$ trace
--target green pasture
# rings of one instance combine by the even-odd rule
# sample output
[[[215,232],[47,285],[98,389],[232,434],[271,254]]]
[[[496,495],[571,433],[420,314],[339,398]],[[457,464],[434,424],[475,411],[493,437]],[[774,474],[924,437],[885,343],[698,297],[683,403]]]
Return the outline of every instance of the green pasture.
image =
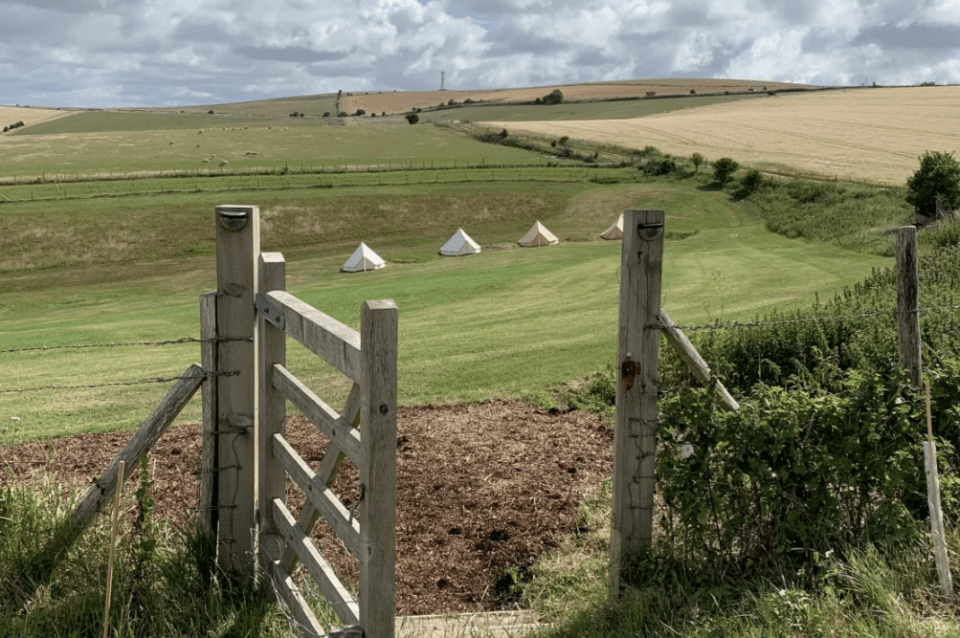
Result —
[[[362,300],[393,297],[400,308],[400,402],[405,405],[466,402],[501,396],[549,402],[548,389],[608,365],[615,353],[620,245],[596,238],[627,206],[667,210],[667,243],[664,270],[664,305],[678,321],[751,319],[759,311],[809,304],[814,297],[853,283],[890,260],[773,235],[755,222],[750,204],[731,200],[727,194],[678,183],[612,185],[505,182],[494,184],[419,185],[347,189],[233,192],[228,202],[260,205],[263,250],[284,252],[288,259],[288,289],[327,313],[356,328]],[[0,281],[0,350],[44,346],[158,341],[199,335],[197,296],[215,287],[213,206],[226,202],[221,193],[14,204],[0,208],[0,249],[6,251]],[[0,352],[0,433],[2,443],[132,427],[149,414],[170,383],[16,392],[11,389],[96,385],[175,376],[199,358],[199,346],[191,344]],[[345,395],[348,382],[299,346],[289,345],[290,367],[334,404]],[[389,261],[385,270],[348,276],[337,270],[362,239]],[[485,248],[481,255],[455,259],[438,257],[439,246],[461,225]],[[554,247],[519,249],[515,243],[537,218],[564,240]],[[199,402],[180,418],[198,419]]]
[[[51,200],[83,200],[138,196],[152,196],[168,198],[194,194],[227,193],[233,192],[286,191],[290,190],[503,182],[577,182],[605,178],[635,181],[638,177],[636,170],[619,167],[614,168],[583,165],[570,162],[565,165],[542,164],[538,158],[520,158],[527,165],[499,166],[481,163],[423,161],[392,165],[296,167],[289,172],[279,169],[264,168],[245,171],[213,169],[198,170],[190,177],[183,172],[163,173],[147,173],[145,177],[120,179],[86,179],[68,182],[47,181],[5,185],[0,193],[5,199],[3,203],[41,202]],[[75,202],[75,206],[101,206],[103,202],[87,203]],[[10,228],[10,240],[21,231]]]
[[[619,119],[639,117],[726,102],[767,97],[765,94],[738,94],[734,95],[719,95],[585,102],[570,102],[557,105],[505,104],[460,105],[435,111],[426,111],[419,114],[422,121],[533,121]]]
[[[399,164],[425,166],[431,164],[472,164],[515,165],[547,160],[523,150],[487,144],[431,126],[393,126],[379,127],[329,126],[317,122],[272,124],[260,121],[247,124],[217,119],[210,125],[193,128],[166,129],[169,120],[185,116],[161,114],[154,115],[138,114],[138,118],[156,118],[156,128],[117,130],[10,136],[0,142],[0,180],[58,175],[66,179],[105,177],[152,171],[203,172],[220,170],[224,161],[223,171],[256,171],[354,166],[395,167]],[[65,126],[78,114],[49,124]]]

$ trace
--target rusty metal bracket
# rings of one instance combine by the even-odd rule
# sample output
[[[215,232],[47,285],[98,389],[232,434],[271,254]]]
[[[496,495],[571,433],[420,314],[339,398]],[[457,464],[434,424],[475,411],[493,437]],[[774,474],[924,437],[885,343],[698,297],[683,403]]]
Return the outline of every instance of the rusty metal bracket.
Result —
[[[255,305],[256,311],[272,324],[281,330],[285,330],[285,315],[273,302],[263,295],[258,293],[255,298]]]

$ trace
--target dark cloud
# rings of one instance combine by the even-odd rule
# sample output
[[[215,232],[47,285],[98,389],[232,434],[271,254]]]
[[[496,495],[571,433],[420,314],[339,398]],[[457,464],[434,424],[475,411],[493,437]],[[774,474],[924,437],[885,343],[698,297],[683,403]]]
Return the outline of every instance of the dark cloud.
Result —
[[[232,54],[257,60],[269,60],[285,62],[321,62],[338,61],[348,56],[350,52],[320,52],[300,47],[267,47],[245,46],[236,46],[231,48]]]
[[[889,25],[884,25],[869,27],[861,31],[853,41],[855,45],[875,44],[885,49],[949,49],[960,48],[960,25],[948,24],[913,24],[904,27]]]

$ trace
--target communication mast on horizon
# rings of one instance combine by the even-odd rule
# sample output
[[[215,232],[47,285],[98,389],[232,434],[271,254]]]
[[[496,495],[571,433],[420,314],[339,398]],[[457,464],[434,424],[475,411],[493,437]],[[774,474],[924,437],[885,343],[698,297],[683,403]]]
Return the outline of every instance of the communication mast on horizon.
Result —
[[[439,90],[445,90],[444,86],[445,78],[445,71],[442,70],[441,73],[441,89]]]

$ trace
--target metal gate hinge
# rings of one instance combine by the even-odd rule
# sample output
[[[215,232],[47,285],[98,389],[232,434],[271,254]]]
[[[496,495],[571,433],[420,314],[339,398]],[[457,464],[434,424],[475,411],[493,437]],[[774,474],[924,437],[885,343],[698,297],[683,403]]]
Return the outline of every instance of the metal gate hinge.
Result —
[[[273,302],[263,295],[258,293],[255,297],[255,306],[256,310],[259,314],[263,315],[266,320],[281,330],[285,330],[285,315]]]

